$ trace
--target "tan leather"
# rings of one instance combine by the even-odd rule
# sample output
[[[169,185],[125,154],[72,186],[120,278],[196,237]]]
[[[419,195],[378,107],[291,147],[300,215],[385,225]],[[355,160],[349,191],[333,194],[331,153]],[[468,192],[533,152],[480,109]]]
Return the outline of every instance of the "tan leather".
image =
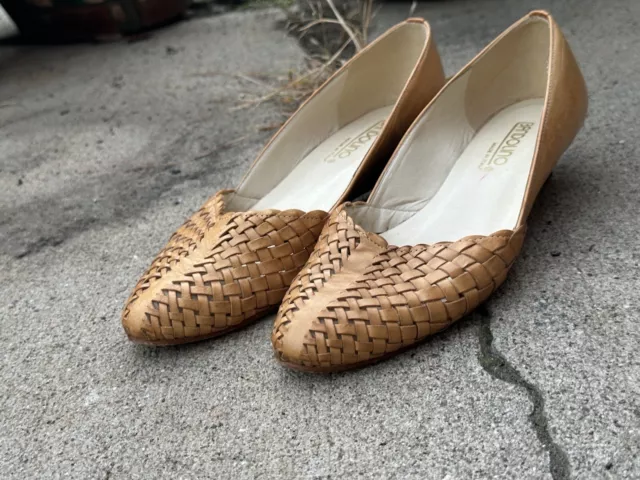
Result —
[[[327,372],[356,367],[384,358],[427,338],[468,314],[501,285],[522,247],[526,230],[526,218],[543,183],[580,128],[586,114],[587,98],[585,85],[575,60],[558,26],[547,12],[534,11],[513,25],[486,48],[454,77],[424,110],[402,140],[366,203],[345,204],[331,215],[308,262],[293,282],[279,310],[271,337],[277,358],[286,365],[303,370]],[[414,214],[418,207],[428,203],[433,193],[419,191],[421,185],[435,169],[435,177],[447,176],[436,172],[443,165],[432,158],[416,163],[415,147],[423,142],[438,141],[419,137],[425,124],[436,133],[442,124],[457,125],[458,109],[465,118],[464,126],[472,132],[461,136],[466,139],[496,112],[514,102],[544,96],[541,125],[518,220],[496,233],[466,236],[460,240],[400,247],[389,245],[380,234]],[[525,53],[531,64],[518,64],[524,46],[542,51]],[[461,149],[457,146],[442,145],[454,153]],[[505,74],[516,86],[504,82]]]
[[[354,223],[347,211],[351,205],[347,204],[335,211],[326,225],[308,263],[293,282],[280,307],[271,337],[278,360],[290,366],[313,371],[336,371],[365,364],[403,349],[447,327],[470,312],[502,283],[521,248],[524,237],[524,226],[515,231],[501,231],[489,236],[466,237],[456,242],[410,247],[391,247],[378,235],[365,231]]]
[[[588,107],[588,95],[584,79],[570,48],[558,25],[546,11],[533,11],[530,16],[546,19],[550,27],[550,47],[548,77],[543,115],[543,123],[538,140],[534,163],[531,168],[528,185],[518,223],[524,225],[540,190],[561,156],[571,143],[584,123]]]
[[[167,344],[181,343],[213,337],[253,321],[276,309],[292,280],[306,261],[315,244],[327,214],[320,211],[305,213],[298,210],[225,213],[225,198],[230,192],[222,191],[213,197],[175,233],[139,281],[125,307],[122,318],[124,329],[131,339],[140,343]]]
[[[237,189],[218,192],[175,233],[138,282],[123,311],[122,324],[129,338],[135,342],[162,345],[191,342],[213,337],[250,323],[277,309],[292,280],[306,262],[317,240],[328,214],[320,210],[311,211],[266,209],[254,211],[250,208],[267,194],[316,146],[344,125],[373,109],[386,105],[394,106],[377,139],[370,148],[346,189],[336,195],[335,204],[370,189],[405,130],[445,82],[439,57],[431,38],[428,24],[422,20],[413,19],[397,25],[353,58],[307,100],[271,140],[259,156]],[[310,189],[322,178],[309,178]]]
[[[406,219],[432,198],[451,169],[448,162],[480,125],[503,107],[515,101],[539,97],[544,99],[542,123],[527,188],[518,221],[518,226],[524,222],[539,191],[561,155],[569,145],[581,127],[586,114],[588,100],[585,83],[572,53],[558,25],[548,13],[536,10],[517,22],[500,35],[454,76],[447,83],[415,121],[380,177],[368,201],[372,208],[386,210],[377,220],[376,229],[388,228]],[[422,156],[432,150],[430,161],[412,162],[411,156]]]

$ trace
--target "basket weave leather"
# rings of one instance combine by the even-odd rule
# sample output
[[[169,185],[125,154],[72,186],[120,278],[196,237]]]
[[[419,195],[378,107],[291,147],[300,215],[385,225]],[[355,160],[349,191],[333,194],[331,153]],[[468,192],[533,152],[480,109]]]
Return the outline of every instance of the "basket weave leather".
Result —
[[[382,237],[359,226],[354,219],[383,230],[389,222],[389,211],[405,214],[402,198],[391,199],[387,205],[377,196],[382,190],[393,186],[394,175],[402,171],[397,165],[406,159],[402,152],[410,150],[403,143],[412,141],[414,131],[409,130],[389,162],[367,202],[345,204],[332,213],[307,264],[293,282],[278,313],[272,334],[272,342],[277,359],[288,366],[302,370],[328,372],[362,366],[393,354],[446,328],[469,313],[488,298],[504,281],[523,244],[527,217],[540,190],[555,165],[582,126],[587,111],[587,95],[584,81],[572,53],[557,24],[546,11],[534,11],[515,24],[484,50],[506,45],[500,42],[508,33],[532,22],[547,22],[550,50],[545,71],[546,91],[540,129],[518,218],[512,229],[504,229],[488,235],[470,235],[456,241],[398,247],[389,245]],[[441,94],[483,56],[484,51],[453,77],[422,114],[428,113]],[[493,81],[492,70],[485,69],[487,81]],[[458,221],[453,210],[450,222]],[[412,160],[423,161],[417,154]]]
[[[236,189],[218,192],[177,231],[140,279],[127,302],[122,315],[122,324],[129,338],[135,342],[162,345],[192,342],[217,336],[250,323],[276,310],[292,281],[309,259],[328,215],[325,211],[371,189],[400,138],[422,109],[439,90],[444,82],[444,72],[427,23],[422,19],[407,19],[383,34],[352,58],[304,102],[267,144]],[[363,114],[383,106],[392,107],[379,134],[350,178],[346,188],[334,189],[320,208],[306,213],[298,209],[246,211],[266,197],[322,139],[354,120],[354,112]],[[296,204],[300,198],[284,198],[278,205]],[[324,178],[308,178],[311,189]],[[389,64],[397,66],[397,72],[388,68]]]
[[[449,326],[469,313],[502,284],[523,243],[525,226],[514,231],[504,230],[488,236],[470,236],[454,242],[408,247],[390,247],[381,236],[363,230],[355,223],[342,206],[332,214],[307,265],[296,278],[283,301],[274,326],[272,341],[278,360],[288,364],[320,371],[338,370],[342,367],[370,362],[407,347]]]
[[[126,304],[122,318],[123,327],[130,339],[139,343],[168,344],[183,343],[213,337],[249,323],[276,309],[294,277],[307,260],[316,242],[328,214],[321,211],[303,212],[299,210],[246,212],[237,213],[224,211],[224,195],[230,191],[222,191],[215,195],[179,229],[174,234],[139,281]]]

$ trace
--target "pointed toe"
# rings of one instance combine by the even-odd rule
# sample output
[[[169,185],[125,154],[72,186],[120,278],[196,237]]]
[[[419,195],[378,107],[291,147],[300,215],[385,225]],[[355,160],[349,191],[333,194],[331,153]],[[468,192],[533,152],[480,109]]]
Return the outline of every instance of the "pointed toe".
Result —
[[[306,213],[297,210],[223,213],[215,198],[192,217],[174,235],[138,282],[123,312],[122,323],[125,331],[133,342],[166,345],[192,342],[215,337],[249,324],[276,310],[292,280],[305,263],[314,246],[327,214],[317,211]]]
[[[135,343],[154,345],[158,346],[180,344],[207,338],[214,332],[211,324],[204,318],[196,319],[196,315],[188,309],[180,291],[180,283],[177,279],[178,275],[175,271],[169,271],[154,280],[149,280],[150,272],[143,276],[128,301],[123,311],[122,318],[122,326],[129,339]]]
[[[150,321],[141,302],[137,299],[130,299],[125,307],[121,319],[123,328],[130,341],[135,343],[148,344],[153,344],[159,340],[153,329]]]
[[[272,343],[276,358],[281,362],[285,364],[298,365],[303,366],[307,359],[305,354],[304,335],[300,335],[303,329],[297,330],[291,328],[290,322],[279,322],[279,325],[274,330],[272,336]]]
[[[346,369],[363,357],[356,352],[357,345],[351,337],[343,341],[344,335],[350,333],[354,326],[345,321],[336,325],[323,319],[329,314],[327,307],[341,300],[342,291],[360,275],[360,270],[366,267],[386,246],[383,239],[374,234],[365,234],[340,207],[335,211],[324,227],[312,256],[293,282],[283,301],[276,318],[272,335],[272,342],[276,358],[285,366],[295,369],[316,372],[331,372]]]
[[[374,233],[364,232],[342,208],[329,220],[307,265],[295,279],[280,308],[273,328],[272,341],[276,358],[287,367],[299,370],[328,373],[362,367],[380,361],[406,349],[448,327],[468,314],[482,302],[502,283],[521,248],[526,228],[522,226],[515,231],[502,230],[488,236],[469,236],[454,242],[400,247],[390,246]]]

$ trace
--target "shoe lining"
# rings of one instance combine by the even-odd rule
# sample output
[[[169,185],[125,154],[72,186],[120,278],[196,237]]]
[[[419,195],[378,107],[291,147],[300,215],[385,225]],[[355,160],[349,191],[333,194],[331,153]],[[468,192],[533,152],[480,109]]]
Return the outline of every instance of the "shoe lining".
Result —
[[[392,105],[396,104],[428,46],[429,29],[423,22],[406,22],[395,27],[364,49],[312,96],[291,118],[269,143],[249,170],[236,189],[236,198],[254,199],[254,204],[248,208],[291,208],[330,209],[347,191],[322,190],[325,179],[320,176],[315,177],[293,176],[304,181],[302,185],[296,185],[297,199],[292,193],[282,190],[268,200],[264,199],[278,184],[292,186],[283,180],[288,176],[320,145],[333,136],[337,143],[329,140],[327,149],[332,150],[349,136],[362,133],[369,124],[346,135],[344,131],[353,123],[375,111],[385,108],[387,112],[378,114],[380,119],[388,116]],[[304,199],[308,195],[312,198],[331,193],[331,202],[328,196],[318,205]],[[294,204],[283,204],[285,193],[289,199],[295,200]],[[332,173],[343,162],[336,162],[328,172]],[[348,182],[355,169],[345,170],[349,175]],[[315,172],[314,167],[309,167],[308,173]],[[317,196],[313,191],[320,188]],[[320,175],[326,170],[319,169]],[[406,113],[400,112],[400,118]],[[304,167],[298,173],[305,172]],[[233,204],[229,208],[240,206]]]
[[[433,197],[419,210],[401,223],[381,234],[390,244],[399,245],[453,241],[468,235],[489,234],[517,223],[533,158],[544,103],[544,99],[530,99],[507,107],[495,115],[478,130],[456,161],[447,177]]]
[[[305,211],[316,210],[329,210],[343,193],[377,137],[380,133],[386,119],[394,106],[386,106],[370,112],[351,122],[326,139],[297,164],[289,174],[274,188],[251,208],[257,210],[272,208],[283,210],[293,208]]]

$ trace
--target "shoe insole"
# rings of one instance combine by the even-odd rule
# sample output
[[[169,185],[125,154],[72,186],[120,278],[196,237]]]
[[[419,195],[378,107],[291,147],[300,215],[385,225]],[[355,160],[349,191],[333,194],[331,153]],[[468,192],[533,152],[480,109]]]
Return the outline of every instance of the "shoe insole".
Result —
[[[381,130],[386,119],[393,107],[387,106],[370,112],[343,127],[321,143],[294,167],[292,171],[271,191],[255,204],[251,209],[258,210],[271,208],[282,210],[294,208],[304,211],[319,210],[327,211],[336,203],[347,187],[356,171]]]
[[[439,190],[423,208],[405,221],[381,235],[392,245],[409,245],[457,240],[468,235],[487,235],[502,229],[513,229],[517,223],[533,158],[544,103],[544,99],[531,99],[509,106],[494,116],[481,127],[457,160]]]

